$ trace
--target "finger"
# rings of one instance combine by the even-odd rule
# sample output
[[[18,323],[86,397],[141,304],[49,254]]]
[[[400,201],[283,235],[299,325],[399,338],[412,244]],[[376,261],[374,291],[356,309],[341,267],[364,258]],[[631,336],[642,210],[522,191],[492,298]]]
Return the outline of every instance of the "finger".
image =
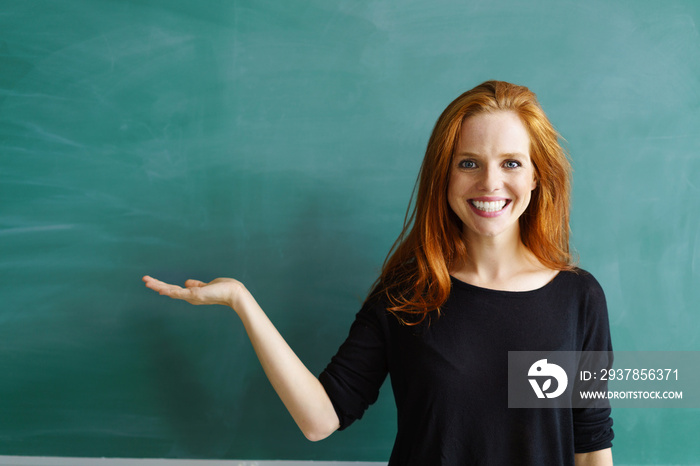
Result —
[[[146,284],[153,283],[165,283],[161,281],[154,278],[150,276],[146,275],[147,276],[142,277],[142,279]]]
[[[191,298],[192,294],[190,290],[176,285],[172,285],[163,283],[163,284],[153,288],[156,291],[161,295],[167,296],[174,299],[179,299],[186,300]]]
[[[172,285],[150,277],[144,277],[144,281],[147,287],[163,295],[167,295],[172,297],[179,292],[182,288],[176,285]]]
[[[159,284],[163,284],[164,283],[157,280],[152,277],[145,275],[142,279],[145,284],[145,286],[151,289],[155,290],[155,289]]]
[[[185,285],[187,288],[200,287],[206,286],[208,284],[201,281],[192,279],[190,279],[185,282]]]
[[[149,276],[144,276],[142,280],[144,281],[146,286],[149,288],[156,290],[156,289],[168,284]]]

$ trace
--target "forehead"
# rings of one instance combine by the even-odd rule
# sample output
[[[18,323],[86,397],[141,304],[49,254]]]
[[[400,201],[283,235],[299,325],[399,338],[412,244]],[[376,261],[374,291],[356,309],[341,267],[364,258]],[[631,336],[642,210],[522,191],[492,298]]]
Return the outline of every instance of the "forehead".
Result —
[[[518,152],[529,155],[530,149],[530,140],[527,130],[516,113],[509,111],[498,111],[481,113],[467,118],[463,121],[456,153],[467,152],[479,155],[486,155],[512,153]]]

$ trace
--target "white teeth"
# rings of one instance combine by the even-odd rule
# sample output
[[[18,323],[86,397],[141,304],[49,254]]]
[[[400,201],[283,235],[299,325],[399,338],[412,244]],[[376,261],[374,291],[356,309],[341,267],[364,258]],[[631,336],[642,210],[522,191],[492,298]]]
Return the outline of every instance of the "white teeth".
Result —
[[[471,203],[479,210],[486,212],[494,212],[499,211],[504,208],[506,204],[506,200],[501,200],[497,201],[487,202],[472,200]]]

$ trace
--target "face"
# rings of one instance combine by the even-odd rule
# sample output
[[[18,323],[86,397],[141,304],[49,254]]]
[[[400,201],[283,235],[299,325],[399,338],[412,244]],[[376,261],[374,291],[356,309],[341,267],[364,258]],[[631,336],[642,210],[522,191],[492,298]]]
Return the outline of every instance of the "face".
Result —
[[[535,170],[530,158],[530,139],[526,129],[517,115],[509,110],[490,113],[483,113],[467,118],[462,125],[459,144],[453,156],[448,187],[448,201],[450,206],[463,223],[463,233],[467,238],[488,237],[519,238],[519,218],[529,205],[532,190],[536,187]]]

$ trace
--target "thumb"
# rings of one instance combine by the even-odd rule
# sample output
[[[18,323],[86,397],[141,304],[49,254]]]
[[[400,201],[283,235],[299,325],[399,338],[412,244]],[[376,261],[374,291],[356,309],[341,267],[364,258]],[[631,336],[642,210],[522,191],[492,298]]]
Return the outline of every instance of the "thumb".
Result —
[[[185,283],[186,288],[201,287],[205,286],[208,284],[201,281],[192,279],[188,279]]]

